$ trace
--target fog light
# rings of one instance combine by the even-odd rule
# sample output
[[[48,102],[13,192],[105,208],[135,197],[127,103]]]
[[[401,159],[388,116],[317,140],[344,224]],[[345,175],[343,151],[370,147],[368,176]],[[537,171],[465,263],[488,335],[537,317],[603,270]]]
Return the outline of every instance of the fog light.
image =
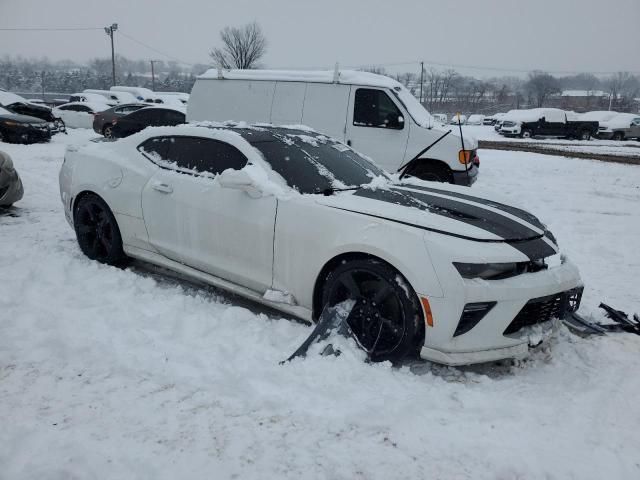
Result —
[[[477,302],[475,303],[469,303],[465,305],[457,327],[453,336],[455,337],[466,333],[476,326],[479,322],[496,304],[496,302]]]

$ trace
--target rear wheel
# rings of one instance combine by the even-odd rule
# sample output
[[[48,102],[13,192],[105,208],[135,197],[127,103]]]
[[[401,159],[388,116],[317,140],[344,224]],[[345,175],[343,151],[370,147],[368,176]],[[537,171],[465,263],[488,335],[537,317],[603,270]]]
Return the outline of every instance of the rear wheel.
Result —
[[[533,134],[531,130],[530,129],[526,129],[521,132],[521,137],[524,138],[532,138]]]
[[[108,125],[104,126],[102,133],[105,138],[113,138],[113,125],[111,124],[106,124]]]
[[[620,141],[624,140],[625,137],[623,132],[614,132],[612,139],[615,140]]]
[[[335,305],[349,299],[356,300],[356,304],[349,318],[349,325],[361,346],[366,350],[373,361],[397,361],[418,351],[423,337],[423,322],[417,296],[404,277],[386,263],[373,259],[361,259],[343,263],[327,276],[322,296],[322,305]]]
[[[126,259],[123,248],[121,235],[115,218],[105,201],[95,194],[86,194],[77,201],[74,210],[74,224],[78,243],[83,253],[88,257],[93,260],[112,265],[121,265]]]
[[[591,136],[591,133],[587,130],[582,130],[580,133],[580,137],[579,135],[580,140],[590,140]]]

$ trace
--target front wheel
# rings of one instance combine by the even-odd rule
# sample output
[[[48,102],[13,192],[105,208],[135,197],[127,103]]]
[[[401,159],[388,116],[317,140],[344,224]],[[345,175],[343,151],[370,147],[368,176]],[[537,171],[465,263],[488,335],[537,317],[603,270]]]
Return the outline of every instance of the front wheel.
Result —
[[[335,305],[349,299],[355,300],[356,304],[348,319],[350,327],[357,340],[373,361],[398,361],[407,356],[418,353],[425,330],[417,296],[405,278],[389,265],[381,261],[373,259],[361,259],[343,263],[328,275],[326,280],[322,297],[322,305]]]
[[[112,265],[121,265],[126,259],[123,249],[121,234],[115,218],[105,201],[95,194],[86,194],[77,201],[74,210],[74,225],[78,243],[83,253],[88,257],[93,260]]]
[[[620,141],[624,140],[625,137],[623,132],[615,132],[613,135],[612,139],[615,140]]]
[[[422,180],[446,183],[453,183],[453,177],[451,171],[447,166],[436,161],[425,160],[421,162],[412,169],[406,174]]]

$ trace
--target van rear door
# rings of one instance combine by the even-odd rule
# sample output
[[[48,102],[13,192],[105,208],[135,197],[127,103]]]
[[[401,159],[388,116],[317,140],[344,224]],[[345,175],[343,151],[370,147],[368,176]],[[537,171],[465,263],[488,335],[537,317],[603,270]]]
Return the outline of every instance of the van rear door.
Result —
[[[349,114],[346,127],[346,143],[355,149],[369,156],[381,167],[390,172],[395,172],[401,164],[404,158],[409,137],[409,131],[412,120],[401,105],[383,88],[352,86],[349,104]]]
[[[303,114],[302,123],[341,141],[345,140],[345,126],[349,101],[350,86],[342,84],[307,83]]]

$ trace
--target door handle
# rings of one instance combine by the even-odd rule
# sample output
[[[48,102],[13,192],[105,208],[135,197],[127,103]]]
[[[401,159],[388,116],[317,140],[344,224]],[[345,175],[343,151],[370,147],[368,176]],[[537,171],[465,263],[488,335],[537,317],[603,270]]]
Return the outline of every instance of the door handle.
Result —
[[[151,186],[153,189],[163,193],[167,193],[168,194],[173,192],[173,190],[172,186],[166,183],[158,182],[153,182]]]

